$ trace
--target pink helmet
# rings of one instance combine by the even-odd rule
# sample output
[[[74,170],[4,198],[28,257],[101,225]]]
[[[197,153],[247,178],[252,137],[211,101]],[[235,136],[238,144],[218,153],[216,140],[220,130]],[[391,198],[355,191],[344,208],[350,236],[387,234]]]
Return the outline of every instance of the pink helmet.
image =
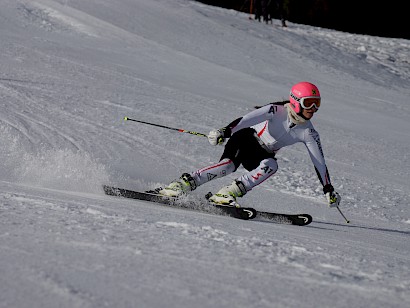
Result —
[[[300,82],[292,86],[289,99],[291,108],[298,114],[302,113],[303,109],[309,109],[314,106],[318,109],[320,105],[320,93],[318,88],[314,84],[307,82]]]

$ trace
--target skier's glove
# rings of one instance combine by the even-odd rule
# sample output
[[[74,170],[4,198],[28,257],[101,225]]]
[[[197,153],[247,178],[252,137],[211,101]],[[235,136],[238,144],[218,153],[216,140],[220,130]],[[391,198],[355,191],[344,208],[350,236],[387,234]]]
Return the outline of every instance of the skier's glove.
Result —
[[[215,146],[217,145],[221,145],[224,143],[225,139],[224,134],[224,130],[222,129],[215,129],[210,131],[207,137],[210,144]]]
[[[333,191],[334,192],[330,192],[326,193],[326,197],[328,202],[329,207],[331,208],[338,207],[340,203],[341,199],[341,197],[337,192]]]
[[[330,208],[338,207],[341,201],[341,196],[336,192],[334,190],[333,186],[329,184],[328,184],[324,186],[323,190],[324,192]]]

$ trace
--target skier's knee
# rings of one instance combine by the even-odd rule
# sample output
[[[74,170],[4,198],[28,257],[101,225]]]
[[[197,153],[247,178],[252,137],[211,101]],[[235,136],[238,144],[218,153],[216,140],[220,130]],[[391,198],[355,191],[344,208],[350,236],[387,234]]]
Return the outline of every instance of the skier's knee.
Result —
[[[272,158],[268,158],[263,160],[262,160],[259,166],[260,168],[264,170],[266,169],[266,172],[270,174],[275,174],[278,169],[278,165],[276,159]]]
[[[247,191],[253,190],[252,188],[262,183],[276,172],[278,168],[277,161],[273,158],[268,158],[263,160],[262,160],[257,168],[248,172],[240,177],[238,180],[243,183]]]

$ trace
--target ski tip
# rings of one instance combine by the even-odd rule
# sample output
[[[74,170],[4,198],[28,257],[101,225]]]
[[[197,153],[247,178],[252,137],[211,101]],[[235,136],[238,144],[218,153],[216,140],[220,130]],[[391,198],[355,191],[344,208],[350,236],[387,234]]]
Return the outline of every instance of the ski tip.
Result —
[[[127,121],[128,119],[129,118],[125,116],[124,119],[124,121]]]

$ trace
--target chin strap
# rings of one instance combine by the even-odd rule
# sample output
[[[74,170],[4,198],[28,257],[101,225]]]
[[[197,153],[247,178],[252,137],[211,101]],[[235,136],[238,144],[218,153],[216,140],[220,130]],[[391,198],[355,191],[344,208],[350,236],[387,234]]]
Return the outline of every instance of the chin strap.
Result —
[[[292,123],[296,125],[306,123],[304,122],[308,121],[301,116],[297,114],[296,113],[289,105],[289,103],[284,105],[286,106],[288,112],[288,116],[290,119]]]

